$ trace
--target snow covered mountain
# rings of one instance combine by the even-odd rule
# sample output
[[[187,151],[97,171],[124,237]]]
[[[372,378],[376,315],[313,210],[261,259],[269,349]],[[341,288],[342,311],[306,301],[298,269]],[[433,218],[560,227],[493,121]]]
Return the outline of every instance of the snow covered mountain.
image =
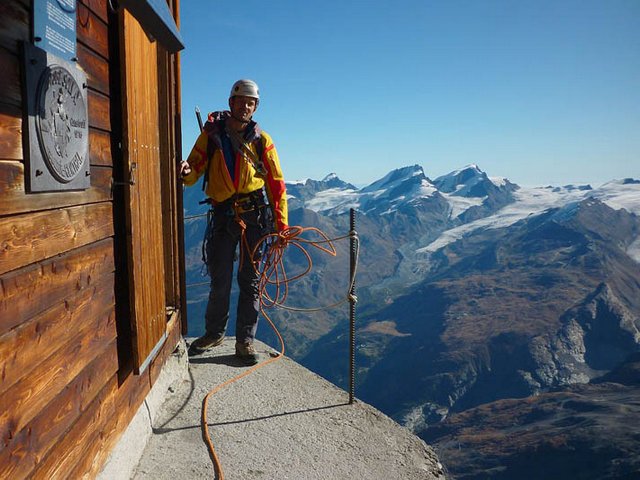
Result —
[[[341,215],[354,208],[364,214],[388,214],[409,207],[418,208],[439,202],[447,205],[448,213],[447,227],[431,243],[417,247],[417,253],[421,254],[434,251],[478,229],[491,229],[507,227],[531,215],[537,215],[550,208],[568,207],[589,198],[599,199],[615,210],[623,208],[640,216],[640,180],[630,179],[612,180],[595,189],[588,185],[577,185],[530,187],[521,187],[502,177],[491,178],[476,165],[472,164],[432,180],[425,176],[423,167],[416,165],[394,170],[382,178],[361,189],[340,180],[334,173],[319,181],[308,180],[304,183],[287,184],[292,209],[301,207],[329,216]],[[640,243],[630,248],[634,258],[640,259]]]
[[[350,192],[357,191],[356,187],[339,179],[335,173],[331,173],[321,180],[308,179],[303,181],[287,182],[287,189],[289,209],[293,209],[304,206],[311,200],[322,205],[322,197],[348,197]],[[321,208],[315,208],[316,212]]]
[[[407,203],[414,203],[438,194],[437,189],[424,174],[422,167],[416,166],[402,168],[391,172],[381,179],[364,188],[360,189],[339,180],[334,173],[319,182],[315,182],[308,180],[304,183],[298,182],[287,184],[287,188],[290,203],[294,208],[299,206],[328,215],[337,215],[348,212],[351,207],[365,213],[389,213],[400,208]],[[314,196],[309,195],[309,186],[313,189]]]
[[[600,200],[615,210],[624,209],[633,214],[640,215],[640,181],[628,179],[610,181],[595,189],[588,186],[580,186],[568,185],[561,187],[537,187],[529,188],[521,187],[513,194],[513,202],[490,215],[444,231],[436,240],[420,249],[418,253],[434,252],[452,242],[462,238],[475,230],[504,228],[533,215],[538,215],[552,208],[559,208],[563,212],[574,210],[583,201],[591,198]],[[640,262],[640,256],[636,250],[639,245],[634,245],[629,252]]]
[[[411,205],[417,206],[425,200],[444,200],[449,206],[449,214],[453,220],[470,210],[476,210],[483,205],[486,211],[493,210],[513,200],[511,194],[519,187],[505,179],[491,179],[475,165],[468,166],[432,181],[426,176],[422,167],[417,164],[392,171],[382,178],[361,189],[341,181],[333,174],[321,181],[313,183],[313,195],[309,196],[309,179],[303,185],[299,182],[286,184],[294,207],[300,206],[328,215],[340,215],[352,207],[364,213],[387,214]]]

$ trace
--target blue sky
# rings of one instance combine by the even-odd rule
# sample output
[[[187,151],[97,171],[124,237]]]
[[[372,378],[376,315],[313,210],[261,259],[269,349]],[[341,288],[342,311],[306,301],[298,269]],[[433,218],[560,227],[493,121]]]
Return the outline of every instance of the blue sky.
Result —
[[[538,0],[532,1],[457,0],[333,1],[181,0],[181,33],[187,48],[181,53],[184,157],[197,137],[196,104],[203,112],[225,109],[231,84],[239,78],[251,78],[260,85],[262,99],[255,118],[274,139],[287,180],[320,179],[332,172],[354,184],[368,184],[396,168],[419,163],[431,179],[474,162],[490,176],[504,176],[521,185],[589,183],[595,186],[614,178],[640,177],[640,0]]]

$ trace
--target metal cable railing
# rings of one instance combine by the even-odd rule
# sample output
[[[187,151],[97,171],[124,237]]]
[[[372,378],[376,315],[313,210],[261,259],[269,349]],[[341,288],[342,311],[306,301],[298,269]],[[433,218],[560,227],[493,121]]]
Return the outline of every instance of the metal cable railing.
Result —
[[[205,213],[203,214],[198,214],[187,216],[184,217],[184,220],[190,220],[196,218],[205,217],[209,214]]]

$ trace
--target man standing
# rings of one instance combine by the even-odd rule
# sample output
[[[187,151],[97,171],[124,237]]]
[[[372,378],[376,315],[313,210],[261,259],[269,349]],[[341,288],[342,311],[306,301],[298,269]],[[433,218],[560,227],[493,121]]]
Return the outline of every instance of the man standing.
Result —
[[[258,357],[253,345],[257,327],[259,307],[258,288],[258,276],[252,262],[259,261],[259,253],[250,258],[255,246],[264,234],[286,229],[288,224],[285,184],[277,153],[271,137],[251,119],[259,104],[259,92],[257,84],[250,80],[238,80],[232,87],[229,99],[230,111],[215,112],[211,114],[186,161],[181,162],[180,172],[185,184],[190,187],[204,174],[203,188],[212,205],[213,211],[205,236],[205,257],[211,280],[211,287],[205,317],[207,331],[190,346],[193,351],[200,352],[221,344],[224,338],[228,322],[234,258],[239,244],[240,260],[237,278],[239,290],[236,325],[236,355],[247,365],[257,364]]]

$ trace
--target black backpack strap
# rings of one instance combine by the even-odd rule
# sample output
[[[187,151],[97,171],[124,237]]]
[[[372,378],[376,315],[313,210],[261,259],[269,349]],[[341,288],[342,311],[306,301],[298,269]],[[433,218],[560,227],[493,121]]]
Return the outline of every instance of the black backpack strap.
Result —
[[[265,151],[263,138],[261,134],[254,142],[256,148],[257,158],[257,162],[258,164],[256,169],[261,170],[265,172],[263,156]]]
[[[215,133],[214,128],[215,128],[211,122],[207,121],[204,127],[204,131],[207,132],[208,140],[207,138],[206,165],[202,186],[202,190],[206,193],[206,188],[208,183],[211,160],[217,147],[214,137]],[[217,130],[224,132],[224,128]]]
[[[207,162],[203,179],[202,188],[203,192],[207,193],[206,192],[206,188],[208,183],[209,176],[210,162],[210,157],[207,153]]]

